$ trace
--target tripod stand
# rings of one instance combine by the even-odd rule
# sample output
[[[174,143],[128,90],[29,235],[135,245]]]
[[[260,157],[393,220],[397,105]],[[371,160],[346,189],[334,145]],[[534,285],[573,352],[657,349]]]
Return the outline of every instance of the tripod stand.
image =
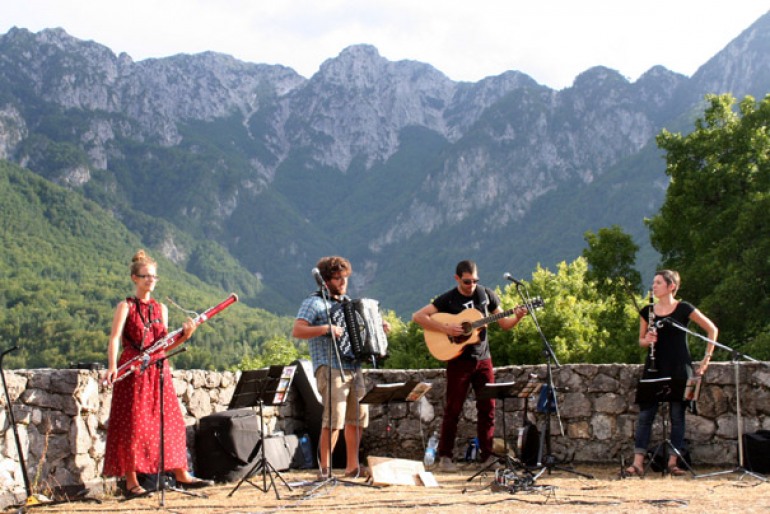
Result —
[[[524,398],[525,402],[541,388],[542,384],[532,379],[528,380],[530,381],[517,383],[512,382],[508,383],[490,383],[486,384],[479,394],[479,399],[498,399],[502,400],[504,455],[495,455],[496,460],[488,464],[467,479],[468,482],[497,465],[501,464],[507,469],[512,470],[518,468],[522,468],[526,470],[526,466],[519,461],[510,456],[508,445],[508,436],[506,414],[506,399],[511,398]],[[526,411],[524,415],[526,418]]]
[[[564,431],[559,413],[558,402],[555,393],[552,368],[554,363],[558,369],[560,365],[553,350],[540,326],[536,316],[532,301],[527,293],[522,292],[523,283],[516,281],[516,287],[517,291],[527,308],[543,344],[543,351],[546,361],[546,383],[544,387],[545,391],[541,391],[541,395],[545,395],[544,417],[538,453],[537,467],[542,469],[535,475],[535,479],[548,470],[549,475],[554,468],[588,478],[593,478],[592,475],[579,472],[568,466],[561,466],[551,451],[550,431],[550,422],[551,410],[556,414],[562,436],[564,436]]]
[[[641,379],[637,388],[636,401],[639,405],[648,404],[663,405],[661,416],[663,427],[663,441],[656,446],[644,471],[648,471],[659,454],[668,463],[670,453],[675,454],[692,476],[696,476],[695,472],[679,450],[673,444],[670,437],[669,413],[671,401],[680,401],[695,400],[695,397],[689,397],[688,379],[676,379],[669,377],[660,378]],[[664,465],[660,473],[665,474],[668,466]]]
[[[267,458],[265,440],[264,415],[263,411],[265,405],[279,405],[283,404],[293,376],[296,366],[283,366],[277,365],[265,369],[245,372],[239,383],[239,388],[234,395],[231,407],[259,406],[260,438],[250,456],[250,462],[258,450],[261,456],[227,496],[231,497],[245,481],[265,493],[271,488],[273,488],[277,499],[281,499],[274,480],[273,475],[277,476],[291,492],[293,489]],[[260,469],[262,473],[262,486],[253,483],[250,479]],[[270,485],[266,485],[269,477]]]

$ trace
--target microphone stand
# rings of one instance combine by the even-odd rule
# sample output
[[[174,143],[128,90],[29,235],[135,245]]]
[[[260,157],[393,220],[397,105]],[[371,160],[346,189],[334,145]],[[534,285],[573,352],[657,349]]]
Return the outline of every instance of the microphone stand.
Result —
[[[20,439],[14,415],[2,365],[5,355],[18,349],[18,345],[4,351],[0,355],[0,375],[5,394],[7,410],[11,427],[14,435],[17,452],[22,472],[27,497],[26,502],[26,506],[34,505],[40,503],[40,500],[34,496],[32,492],[24,457]]]
[[[25,503],[22,505],[15,505],[12,507],[18,509],[17,512],[22,513],[27,509],[35,507],[59,505],[76,501],[86,501],[101,504],[102,500],[83,496],[88,490],[81,491],[75,498],[64,497],[63,499],[52,500],[43,495],[37,495],[33,494],[27,470],[22,447],[6,381],[3,366],[3,360],[5,355],[18,349],[18,346],[14,346],[0,353],[0,375],[5,396],[6,402],[5,406],[8,414],[9,423],[13,433],[26,493]]]
[[[159,426],[160,431],[159,446],[159,460],[156,489],[160,491],[160,506],[165,506],[165,494],[166,490],[178,492],[186,495],[207,498],[206,494],[196,493],[177,487],[168,486],[165,474],[165,450],[164,431],[165,425],[164,392],[165,376],[163,366],[164,362],[174,356],[187,350],[187,347],[183,347],[162,358],[157,359],[154,364],[159,371],[159,379],[160,396],[159,407],[160,411]],[[144,370],[147,366],[143,365]]]
[[[728,346],[710,339],[707,337],[692,331],[675,321],[669,318],[665,318],[657,323],[668,324],[686,333],[699,338],[720,348],[730,352],[734,370],[734,380],[736,395],[736,408],[738,439],[738,466],[730,470],[704,474],[694,476],[694,478],[699,478],[716,476],[724,474],[737,473],[741,474],[739,480],[748,475],[760,481],[766,482],[769,480],[761,475],[748,470],[744,466],[743,427],[741,408],[739,359],[755,362],[759,361]]]
[[[592,475],[579,472],[571,467],[558,465],[555,456],[551,454],[550,434],[550,405],[552,401],[555,410],[561,435],[564,436],[564,430],[560,416],[553,378],[552,366],[554,363],[557,369],[561,367],[551,345],[548,341],[537,319],[534,306],[528,292],[522,293],[521,287],[527,288],[522,283],[515,281],[517,292],[526,306],[543,343],[543,353],[546,359],[546,380],[548,389],[546,397],[544,425],[540,435],[540,442],[536,467],[542,467],[534,477],[533,481],[537,479],[546,471],[550,474],[553,469],[561,470],[591,479]]]

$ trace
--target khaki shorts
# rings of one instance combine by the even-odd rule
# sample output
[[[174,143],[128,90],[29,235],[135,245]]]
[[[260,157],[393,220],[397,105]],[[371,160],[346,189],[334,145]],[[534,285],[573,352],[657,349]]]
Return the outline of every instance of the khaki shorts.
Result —
[[[328,395],[329,367],[323,364],[316,370],[315,375],[318,390],[321,396],[324,407],[322,427],[342,430],[346,424],[363,428],[367,427],[369,422],[368,405],[358,403],[365,394],[366,390],[362,370],[345,370],[346,383],[342,381],[340,370],[332,369],[331,406],[333,406],[331,424],[329,422],[329,408]]]

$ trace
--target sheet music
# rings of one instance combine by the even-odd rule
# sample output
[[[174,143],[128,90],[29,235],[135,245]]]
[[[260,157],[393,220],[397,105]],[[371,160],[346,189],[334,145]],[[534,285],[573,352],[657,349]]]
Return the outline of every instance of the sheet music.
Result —
[[[285,401],[287,395],[297,366],[295,364],[290,366],[285,366],[282,371],[275,393],[272,404],[279,405]]]
[[[423,397],[432,387],[431,383],[420,382],[413,388],[411,392],[407,396],[405,401],[410,402],[416,401]]]

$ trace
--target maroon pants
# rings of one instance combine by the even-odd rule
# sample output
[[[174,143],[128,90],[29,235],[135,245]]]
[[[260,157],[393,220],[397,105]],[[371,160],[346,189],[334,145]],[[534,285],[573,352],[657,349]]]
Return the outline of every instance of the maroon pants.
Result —
[[[460,415],[469,391],[469,386],[472,386],[476,395],[477,421],[477,436],[479,441],[480,455],[482,461],[487,459],[492,452],[494,432],[495,410],[495,399],[489,399],[479,400],[478,396],[485,383],[494,383],[494,373],[491,358],[479,361],[454,359],[448,363],[446,374],[446,392],[445,405],[438,451],[439,456],[452,458]]]

